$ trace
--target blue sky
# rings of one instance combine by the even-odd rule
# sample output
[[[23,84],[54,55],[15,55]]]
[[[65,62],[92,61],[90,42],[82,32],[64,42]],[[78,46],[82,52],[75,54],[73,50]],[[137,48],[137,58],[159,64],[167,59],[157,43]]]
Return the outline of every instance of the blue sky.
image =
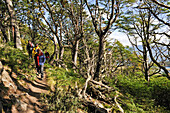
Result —
[[[111,35],[106,39],[111,40],[116,39],[121,42],[124,46],[130,46],[131,47],[132,46],[128,39],[127,35],[124,33],[116,31],[112,32]],[[169,37],[164,36],[164,38],[163,36],[159,42],[163,43],[168,44],[170,43],[170,39],[167,38]],[[141,45],[140,41],[138,44],[139,45]],[[169,34],[170,32],[170,31],[168,32],[166,33]]]
[[[115,31],[113,32],[112,32],[110,36],[108,36],[107,40],[112,41],[114,41],[114,39],[118,40],[120,42],[125,46],[131,46],[131,45],[126,34],[121,32]]]

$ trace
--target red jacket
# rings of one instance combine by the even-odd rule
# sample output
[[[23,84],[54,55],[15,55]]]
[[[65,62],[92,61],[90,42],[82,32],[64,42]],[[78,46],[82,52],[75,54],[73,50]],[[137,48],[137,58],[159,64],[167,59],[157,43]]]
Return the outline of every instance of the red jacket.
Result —
[[[44,54],[41,52],[39,55],[38,53],[34,56],[36,65],[44,65],[46,59]]]

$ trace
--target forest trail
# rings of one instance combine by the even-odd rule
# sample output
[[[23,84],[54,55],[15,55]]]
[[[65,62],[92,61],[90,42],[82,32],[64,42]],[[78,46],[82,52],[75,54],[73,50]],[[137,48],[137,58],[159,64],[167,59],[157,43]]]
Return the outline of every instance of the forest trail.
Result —
[[[8,67],[4,67],[4,71],[2,74],[2,76],[9,76],[7,82],[8,80],[11,84],[12,83],[12,87],[9,86],[9,89],[7,95],[6,94],[3,98],[4,102],[5,100],[8,104],[12,103],[10,107],[8,106],[3,106],[3,108],[2,113],[10,112],[9,111],[9,110],[13,113],[46,113],[47,111],[47,109],[45,105],[41,102],[42,100],[42,94],[48,94],[50,90],[50,88],[47,84],[47,76],[45,73],[42,81],[40,78],[40,76],[36,77],[35,76],[33,80],[32,78],[34,77],[30,75],[25,75],[18,73],[17,74],[11,71]],[[18,79],[19,74],[20,75],[24,76],[26,77],[22,79]],[[6,84],[10,84],[8,83],[6,83]],[[5,81],[4,83],[5,85]],[[12,82],[11,81],[12,79]]]
[[[46,75],[47,74],[45,74],[43,79],[41,81],[40,77],[37,76],[35,79],[36,80],[29,80],[29,76],[30,77],[28,74],[27,78],[26,78],[22,80],[26,83],[24,85],[27,92],[26,95],[22,96],[21,100],[25,103],[27,104],[27,108],[26,113],[41,113],[48,112],[45,110],[47,110],[45,105],[42,104],[41,99],[41,95],[44,94],[48,94],[49,90],[49,86],[47,84],[46,77],[47,79]],[[18,113],[20,112],[15,110],[18,110],[14,108],[14,110],[12,107],[12,112],[15,113],[19,112]]]
[[[41,96],[44,92],[44,94],[48,94],[49,90],[49,86],[47,85],[46,76],[45,74],[43,80],[39,80],[41,79],[38,77],[35,78],[35,80],[30,80],[28,79],[32,77],[29,74],[27,77],[20,81],[21,85],[20,83],[21,86],[19,86],[18,90],[21,90],[17,92],[21,95],[22,95],[20,99],[23,103],[25,103],[26,108],[22,108],[25,109],[25,113],[43,113],[47,111],[46,106],[42,104],[41,100]],[[12,113],[19,113],[23,111],[24,110],[18,111],[15,105],[14,107],[13,105],[12,109]],[[25,92],[25,93],[23,96],[22,93],[23,93]]]
[[[47,75],[44,69],[44,76],[43,80],[41,80],[39,75],[38,78],[35,73],[36,73],[36,71],[35,64],[33,60],[28,59],[27,53],[24,53],[19,51],[20,53],[14,53],[14,55],[17,54],[20,58],[16,57],[15,60],[12,60],[12,54],[8,54],[10,56],[6,57],[0,58],[0,113],[27,113],[43,113],[47,112],[47,107],[43,104],[42,99],[42,95],[45,94],[49,94],[50,90],[50,88],[47,84]],[[2,53],[7,50],[4,50],[1,48],[5,48],[5,45],[1,44],[0,45],[1,51]],[[12,48],[8,48],[8,53],[14,52],[13,51],[15,50]],[[26,67],[18,66],[20,65],[26,65]],[[14,68],[12,67],[17,66],[21,68]],[[24,71],[24,69],[30,71]],[[7,54],[5,52],[4,55]]]

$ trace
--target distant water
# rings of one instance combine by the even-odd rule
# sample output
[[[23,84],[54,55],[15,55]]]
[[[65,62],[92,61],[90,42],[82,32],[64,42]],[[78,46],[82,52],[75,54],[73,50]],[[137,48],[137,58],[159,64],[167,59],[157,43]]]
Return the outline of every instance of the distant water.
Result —
[[[167,69],[170,74],[170,67],[168,66],[164,67]]]
[[[165,66],[166,69],[170,69],[170,67],[169,66]]]
[[[164,67],[167,69],[170,74],[170,67],[168,66]],[[165,73],[164,72],[161,68],[161,73]]]

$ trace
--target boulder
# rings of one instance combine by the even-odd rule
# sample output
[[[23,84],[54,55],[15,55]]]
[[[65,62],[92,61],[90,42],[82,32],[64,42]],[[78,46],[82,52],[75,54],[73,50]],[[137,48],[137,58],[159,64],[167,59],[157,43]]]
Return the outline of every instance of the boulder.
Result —
[[[0,77],[0,82],[2,82],[3,83],[5,87],[8,87],[13,93],[13,91],[16,92],[17,88],[15,84],[9,75],[10,74],[6,71],[4,69]]]

